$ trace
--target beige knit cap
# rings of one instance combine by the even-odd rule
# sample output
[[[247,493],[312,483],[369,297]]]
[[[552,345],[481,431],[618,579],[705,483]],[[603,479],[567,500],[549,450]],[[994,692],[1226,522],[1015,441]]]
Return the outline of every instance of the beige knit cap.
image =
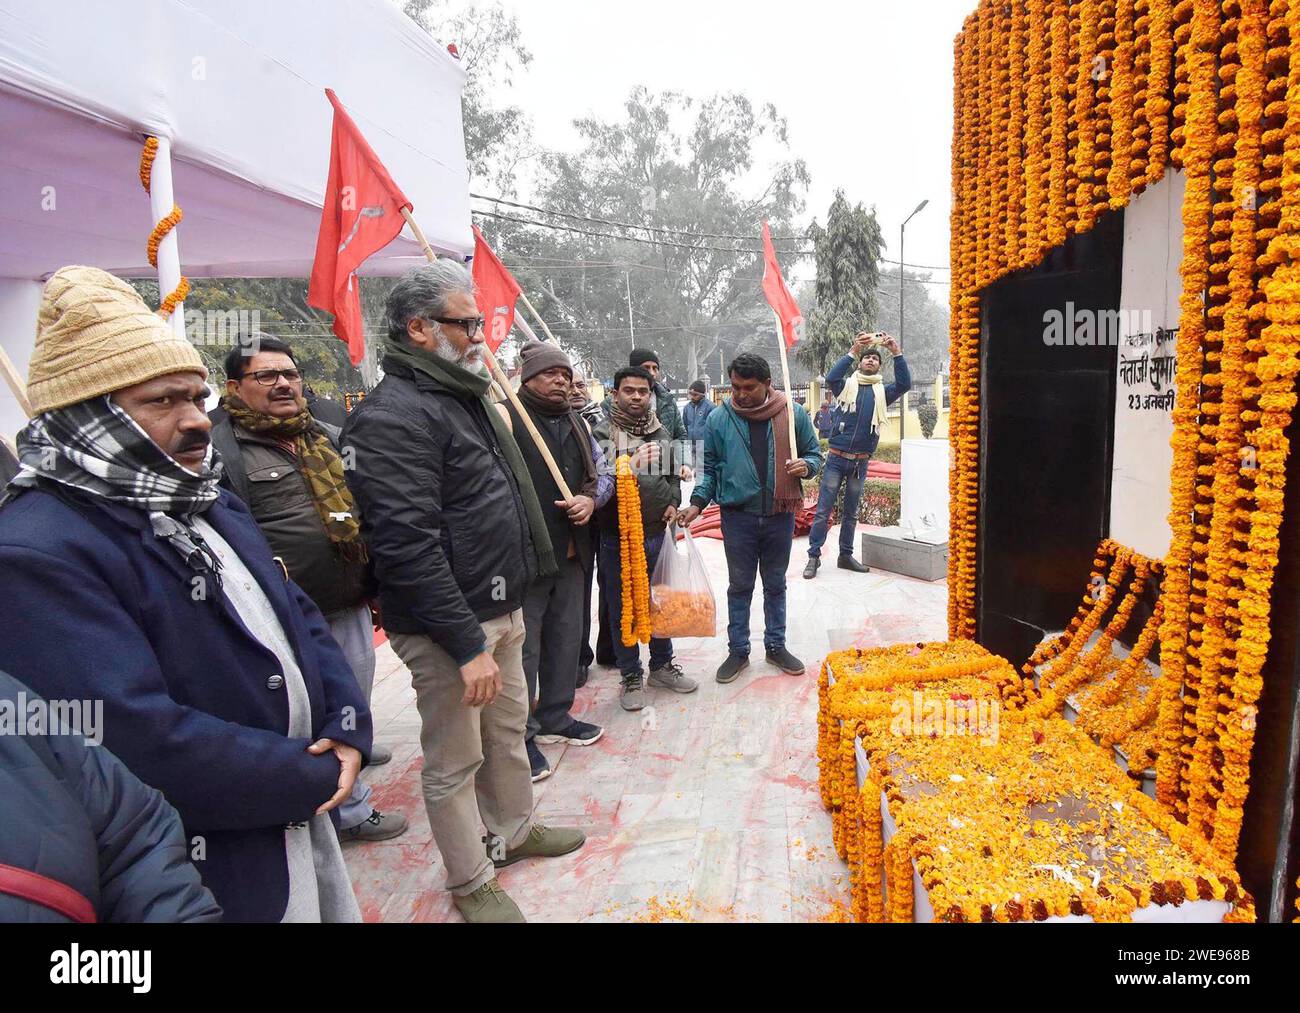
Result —
[[[36,338],[28,374],[28,397],[36,414],[106,394],[173,372],[198,372],[205,380],[208,372],[195,348],[187,339],[177,336],[167,322],[150,310],[134,289],[118,278],[96,267],[66,266],[54,273],[45,285],[38,315]]]

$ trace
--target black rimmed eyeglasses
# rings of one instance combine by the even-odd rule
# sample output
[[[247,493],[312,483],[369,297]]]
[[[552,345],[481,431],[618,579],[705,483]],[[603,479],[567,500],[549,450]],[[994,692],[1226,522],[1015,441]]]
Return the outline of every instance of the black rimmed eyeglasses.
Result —
[[[299,382],[302,378],[301,372],[297,369],[290,368],[288,369],[266,369],[249,372],[244,376],[253,378],[259,384],[265,386],[274,386],[280,377],[291,383]]]
[[[442,324],[457,325],[464,329],[468,338],[473,339],[478,331],[484,324],[484,318],[481,316],[468,318],[430,318],[434,321]]]

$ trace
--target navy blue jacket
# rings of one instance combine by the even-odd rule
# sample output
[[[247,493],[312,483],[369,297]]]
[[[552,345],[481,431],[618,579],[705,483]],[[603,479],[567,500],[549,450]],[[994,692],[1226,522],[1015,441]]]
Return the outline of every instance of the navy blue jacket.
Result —
[[[99,922],[187,922],[220,920],[221,911],[190,861],[180,818],[159,792],[142,783],[105,747],[86,744],[85,735],[49,733],[0,734],[0,863],[37,874],[73,889],[91,904]],[[67,923],[70,919],[56,910],[0,890],[0,923],[27,922]],[[19,711],[29,710],[38,695],[0,671],[0,700]]]
[[[716,406],[706,397],[697,404],[689,401],[681,411],[681,417],[689,439],[693,442],[697,443],[704,440],[706,423],[709,416]]]
[[[855,411],[849,411],[837,403],[833,406],[831,431],[828,438],[830,448],[847,453],[874,453],[879,441],[879,433],[872,431],[871,425],[874,412],[875,387],[863,383],[859,388]],[[895,381],[883,385],[887,405],[892,405],[911,388],[910,371],[902,355],[893,359]],[[856,368],[858,360],[850,353],[838,360],[826,375],[826,383],[832,394],[837,397],[843,389],[847,378]]]
[[[103,742],[143,781],[161,790],[178,812],[203,881],[232,921],[279,921],[289,896],[283,827],[307,819],[336,791],[341,767],[332,751],[315,757],[306,751],[311,741],[328,736],[368,754],[371,746],[371,716],[349,666],[312,601],[283,576],[246,505],[224,489],[204,517],[240,557],[267,596],[293,648],[309,694],[313,721],[311,738],[288,739],[288,694],[276,656],[248,633],[223,593],[202,594],[180,554],[153,534],[145,512],[65,491],[25,491],[0,509],[0,666],[48,699],[103,699]]]

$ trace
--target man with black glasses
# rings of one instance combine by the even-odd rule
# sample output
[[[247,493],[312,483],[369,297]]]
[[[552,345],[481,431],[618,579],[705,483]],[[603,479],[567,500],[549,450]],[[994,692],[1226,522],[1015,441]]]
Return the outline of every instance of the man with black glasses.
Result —
[[[369,703],[376,665],[367,576],[367,549],[361,538],[359,514],[345,480],[343,461],[338,451],[339,429],[314,419],[304,399],[304,382],[289,345],[269,335],[257,333],[242,338],[226,357],[226,393],[213,417],[212,442],[224,465],[221,484],[244,500],[286,573],[318,605]],[[368,803],[371,789],[358,778],[347,801],[339,807],[339,837],[342,842],[387,840],[405,832],[408,820],[401,814],[379,812]],[[389,762],[392,750],[374,744],[370,766]]]
[[[583,846],[586,836],[575,828],[548,827],[533,820],[532,774],[524,741],[530,700],[523,664],[525,594],[532,579],[554,577],[558,570],[549,530],[528,466],[506,417],[490,404],[483,330],[469,270],[453,260],[441,260],[411,269],[393,286],[387,299],[382,381],[350,415],[343,436],[344,453],[352,456],[348,479],[363,513],[367,543],[374,557],[385,624],[393,649],[410,671],[422,725],[422,784],[427,814],[456,907],[470,923],[524,921],[520,908],[497,883],[495,870],[525,859],[566,855]]]

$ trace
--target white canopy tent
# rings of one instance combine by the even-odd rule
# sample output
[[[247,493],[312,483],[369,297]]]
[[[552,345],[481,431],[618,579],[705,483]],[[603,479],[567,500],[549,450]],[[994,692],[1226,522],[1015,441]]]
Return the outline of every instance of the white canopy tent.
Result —
[[[462,257],[472,252],[467,168],[461,119],[462,67],[389,0],[133,0],[116,4],[94,0],[0,0],[0,291],[0,344],[25,376],[42,283],[56,268],[71,263],[95,265],[127,277],[154,277],[145,252],[152,225],[176,201],[185,217],[160,250],[160,283],[170,292],[169,265],[192,278],[305,276],[310,273],[328,168],[332,110],[323,89],[332,87],[409,199],[426,237],[437,252]],[[424,260],[409,229],[366,263],[364,274],[393,275]],[[140,154],[146,135],[159,137],[151,203],[139,180]],[[7,388],[0,387],[0,433],[14,434],[25,418]]]

